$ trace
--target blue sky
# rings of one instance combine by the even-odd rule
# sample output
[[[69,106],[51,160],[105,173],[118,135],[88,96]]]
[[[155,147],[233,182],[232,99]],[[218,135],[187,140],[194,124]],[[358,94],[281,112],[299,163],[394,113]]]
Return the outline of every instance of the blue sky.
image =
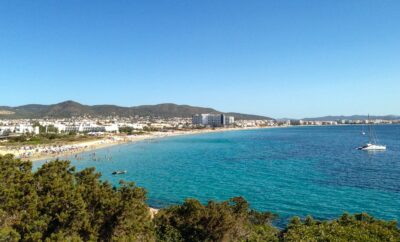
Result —
[[[233,111],[268,115],[276,118],[285,117],[297,118],[327,115],[374,114],[400,114],[400,1],[377,0],[277,1],[170,0],[150,1],[29,1],[5,0],[0,2],[0,105],[14,106],[30,103],[51,104],[71,99],[86,104],[114,104],[128,106],[169,102],[212,107],[222,111]]]

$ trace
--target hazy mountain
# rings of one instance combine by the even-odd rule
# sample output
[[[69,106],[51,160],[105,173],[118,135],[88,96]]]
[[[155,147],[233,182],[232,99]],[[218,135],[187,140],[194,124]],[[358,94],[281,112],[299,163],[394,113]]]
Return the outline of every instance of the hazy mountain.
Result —
[[[369,115],[354,115],[350,116],[328,116],[312,118],[305,118],[301,120],[327,121],[342,120],[364,120],[368,119],[368,116]],[[394,115],[386,115],[384,116],[370,116],[369,118],[372,119],[395,120],[399,120],[400,118],[400,116]]]
[[[14,107],[0,106],[0,118],[6,119],[7,118],[64,118],[86,116],[96,117],[105,116],[113,116],[128,117],[138,115],[138,116],[163,117],[190,117],[194,114],[199,113],[223,113],[211,108],[197,107],[186,105],[179,105],[170,103],[154,105],[145,105],[133,107],[124,107],[113,105],[92,105],[94,106],[85,105],[72,101],[66,101],[61,103],[50,105],[41,105],[33,104]],[[233,116],[237,119],[270,119],[272,118],[262,116],[236,113],[226,113]]]

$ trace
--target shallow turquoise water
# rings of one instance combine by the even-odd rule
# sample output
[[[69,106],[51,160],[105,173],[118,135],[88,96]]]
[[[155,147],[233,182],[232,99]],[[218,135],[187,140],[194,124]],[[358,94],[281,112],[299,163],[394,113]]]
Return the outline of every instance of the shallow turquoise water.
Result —
[[[204,202],[211,199],[222,200],[237,196],[244,196],[255,209],[272,211],[279,214],[280,218],[277,224],[284,224],[289,217],[296,215],[302,216],[311,215],[317,218],[333,218],[345,212],[359,212],[364,211],[380,218],[400,220],[400,126],[375,126],[381,143],[388,145],[388,150],[384,152],[370,153],[354,149],[367,141],[366,137],[361,135],[361,126],[310,127],[284,128],[238,131],[174,137],[117,146],[96,151],[96,156],[103,159],[93,162],[88,153],[81,155],[84,159],[79,161],[72,159],[72,163],[79,168],[94,166],[103,174],[103,178],[115,184],[121,179],[133,181],[147,189],[149,205],[157,207],[180,203],[186,198],[191,197],[196,198]],[[128,174],[116,176],[110,175],[113,170],[127,170]],[[113,156],[111,161],[104,159],[105,156]],[[38,162],[35,166],[42,164]]]

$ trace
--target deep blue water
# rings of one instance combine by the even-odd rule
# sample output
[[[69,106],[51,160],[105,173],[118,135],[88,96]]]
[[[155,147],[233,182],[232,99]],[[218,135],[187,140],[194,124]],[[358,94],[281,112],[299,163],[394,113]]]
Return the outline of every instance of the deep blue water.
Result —
[[[187,197],[197,198],[203,202],[211,199],[223,200],[236,196],[244,196],[255,209],[272,211],[280,215],[279,224],[283,224],[293,215],[301,216],[312,215],[317,218],[324,219],[336,217],[344,212],[366,212],[383,219],[400,219],[400,126],[396,125],[375,126],[380,142],[388,146],[388,151],[371,153],[354,149],[365,143],[366,137],[361,135],[361,126],[296,127],[224,132],[166,138],[162,139],[121,145],[96,151],[97,157],[112,156],[112,160],[92,161],[88,153],[81,155],[84,159],[79,161],[72,159],[72,163],[79,169],[93,166],[103,174],[103,178],[115,184],[121,179],[135,181],[138,185],[146,188],[148,192],[148,202],[151,206],[158,207],[180,203]],[[110,175],[113,170],[127,170],[128,174],[116,176]],[[41,165],[38,161],[35,166]]]

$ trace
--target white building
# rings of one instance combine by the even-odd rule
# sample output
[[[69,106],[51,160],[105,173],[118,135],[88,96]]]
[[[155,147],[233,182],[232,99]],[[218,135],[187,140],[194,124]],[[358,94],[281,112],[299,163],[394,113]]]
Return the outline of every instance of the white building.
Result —
[[[38,135],[40,133],[40,129],[39,126],[35,126],[34,129],[34,134]]]
[[[7,133],[11,133],[15,131],[15,126],[0,126],[0,135],[3,135]]]
[[[148,125],[140,123],[119,123],[118,126],[121,127],[130,127],[136,130],[143,130],[144,127]]]
[[[303,125],[304,123],[304,121],[302,120],[290,120],[290,125]]]
[[[56,124],[54,125],[57,129],[59,133],[66,132],[66,133],[73,132],[79,132],[83,133],[90,132],[118,132],[119,130],[118,126],[117,124],[105,125],[99,125],[91,123],[82,123],[78,124]]]
[[[79,126],[77,125],[72,125],[58,124],[54,124],[55,128],[57,128],[58,132],[60,133],[67,132],[65,133],[74,132],[79,132]]]
[[[207,125],[207,119],[208,115],[211,115],[209,114],[196,114],[192,116],[192,124],[197,125]]]
[[[16,125],[15,129],[15,133],[22,134],[28,133],[32,133],[34,132],[34,128],[31,125],[19,124],[17,125]]]
[[[113,124],[104,126],[105,128],[105,130],[106,132],[115,133],[113,132],[118,133],[119,131],[119,129],[117,124]]]
[[[192,116],[192,124],[195,125],[201,125],[208,126],[217,127],[234,124],[234,117],[232,116],[227,116],[223,114],[197,114]]]
[[[224,114],[224,125],[233,125],[235,121],[233,116],[225,116]]]

